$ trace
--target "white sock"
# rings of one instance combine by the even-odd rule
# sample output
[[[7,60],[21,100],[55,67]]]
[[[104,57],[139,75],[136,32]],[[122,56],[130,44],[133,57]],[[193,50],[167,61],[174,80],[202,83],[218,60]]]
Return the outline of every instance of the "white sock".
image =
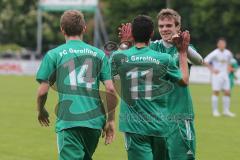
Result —
[[[218,112],[218,96],[214,95],[212,95],[212,108],[213,112]]]
[[[223,112],[226,113],[230,111],[230,97],[228,96],[224,96],[222,97],[223,105]]]

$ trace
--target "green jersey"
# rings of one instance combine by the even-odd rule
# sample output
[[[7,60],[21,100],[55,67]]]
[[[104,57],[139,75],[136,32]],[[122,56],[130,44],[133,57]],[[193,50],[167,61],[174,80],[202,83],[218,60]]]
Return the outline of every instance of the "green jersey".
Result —
[[[229,77],[231,86],[231,90],[234,86],[235,72],[236,71],[233,71],[229,73]],[[238,68],[238,64],[236,60],[237,59],[232,58],[234,59],[231,59],[231,67],[235,70],[239,69]]]
[[[189,89],[187,86],[181,86],[177,83],[174,83],[174,91],[170,93],[167,98],[168,98],[168,104],[170,117],[171,117],[174,119],[192,119],[194,118],[193,105],[192,100]],[[179,68],[179,54],[176,47],[170,44],[164,43],[163,40],[158,40],[150,43],[150,48],[156,51],[161,52],[165,52],[173,57],[173,58]],[[190,46],[194,49],[191,45]]]
[[[102,51],[79,40],[68,40],[66,43],[56,48],[51,50],[47,53],[43,59],[40,67],[37,74],[36,78],[38,82],[45,81],[49,82],[49,84],[54,86],[53,88],[58,92],[59,98],[57,106],[57,112],[56,131],[60,131],[67,128],[77,127],[79,126],[97,129],[101,129],[105,123],[105,119],[103,106],[99,94],[99,82],[111,79],[110,69],[109,67],[108,60],[105,55]]]
[[[111,63],[112,75],[120,75],[121,90],[120,97],[121,95],[119,123],[120,131],[124,132],[135,133],[143,135],[158,136],[165,136],[168,132],[169,127],[166,115],[168,112],[166,97],[165,96],[171,92],[174,88],[173,82],[179,81],[182,77],[181,78],[181,73],[175,64],[174,61],[170,55],[164,53],[160,54],[157,52],[150,49],[149,47],[137,48],[135,46],[127,50],[121,51],[117,51],[112,55],[111,59]]]

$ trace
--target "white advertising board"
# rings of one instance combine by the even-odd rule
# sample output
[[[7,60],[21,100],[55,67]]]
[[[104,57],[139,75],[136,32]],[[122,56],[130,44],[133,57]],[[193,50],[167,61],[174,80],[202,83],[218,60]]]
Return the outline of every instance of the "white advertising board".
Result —
[[[94,11],[96,8],[98,4],[98,0],[40,0],[39,3],[39,7],[43,10],[59,10],[76,9],[81,10]]]
[[[36,61],[38,60],[33,61],[25,60],[0,60],[0,75],[35,75],[40,65],[41,61]],[[211,81],[211,74],[207,67],[201,66],[193,66],[191,67],[190,78],[190,83],[203,84],[209,84]],[[236,72],[235,74],[237,78],[235,81],[238,84],[240,84],[240,67]]]
[[[192,66],[191,69],[190,75],[190,79],[189,79],[191,83],[207,84],[211,82],[211,74],[208,68],[204,66]],[[236,77],[235,82],[236,84],[240,84],[240,69],[239,67],[235,74]]]
[[[40,61],[36,61],[20,60],[0,60],[0,74],[3,75],[35,75],[37,70],[38,70],[40,63]]]

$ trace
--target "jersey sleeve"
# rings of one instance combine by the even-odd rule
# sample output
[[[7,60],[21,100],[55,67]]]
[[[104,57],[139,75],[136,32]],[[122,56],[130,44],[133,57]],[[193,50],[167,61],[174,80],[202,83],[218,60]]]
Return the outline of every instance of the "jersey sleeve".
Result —
[[[47,53],[44,57],[42,61],[39,69],[36,76],[36,80],[40,83],[44,81],[50,83],[51,85],[55,82],[56,72],[56,65],[54,59]]]
[[[214,59],[216,54],[214,53],[216,53],[215,50],[213,51],[207,55],[204,59],[204,62],[209,63],[211,63],[213,59]]]
[[[233,58],[233,54],[230,50],[229,53],[229,62],[231,65],[231,61]]]
[[[182,79],[182,75],[179,68],[177,67],[176,63],[172,57],[170,55],[169,57],[169,61],[167,69],[167,77],[170,81],[175,82],[176,82]]]
[[[166,52],[165,49],[164,51],[162,46],[161,48],[161,44],[159,40],[155,40],[157,41],[150,41],[149,48],[155,51],[162,52]]]
[[[155,44],[153,41],[150,41],[149,48],[153,50],[156,50],[157,48],[156,42]]]
[[[238,68],[238,64],[236,59],[232,58],[231,60],[231,64],[234,69],[237,69]]]
[[[102,65],[100,73],[100,79],[102,82],[107,80],[111,80],[111,75],[110,68],[109,64],[108,59],[106,56],[105,54],[102,60]]]
[[[201,65],[203,61],[203,58],[202,57],[197,51],[191,43],[188,47],[187,56],[189,63],[197,65]]]

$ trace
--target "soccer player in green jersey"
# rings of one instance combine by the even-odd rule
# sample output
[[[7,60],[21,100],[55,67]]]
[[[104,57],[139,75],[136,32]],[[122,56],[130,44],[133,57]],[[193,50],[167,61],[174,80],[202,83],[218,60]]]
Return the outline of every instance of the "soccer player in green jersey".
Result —
[[[169,109],[170,131],[167,140],[169,156],[171,160],[190,160],[195,159],[195,141],[194,120],[194,116],[192,100],[188,86],[183,87],[176,83],[174,83],[174,91],[168,95],[168,101],[167,106]],[[162,9],[157,16],[159,33],[162,39],[150,43],[150,48],[156,51],[161,52],[165,52],[171,55],[178,67],[179,65],[179,45],[174,41],[174,37],[181,41],[181,36],[179,37],[181,26],[181,18],[179,14],[175,11],[171,9]],[[194,49],[192,45],[189,45],[187,51],[187,58],[190,63],[199,65],[203,63],[203,60],[199,53]],[[121,37],[121,41],[131,40],[130,32],[131,24],[128,23],[122,26],[120,30],[119,36]]]
[[[231,66],[230,64],[228,71],[229,69],[229,73],[230,85],[231,91],[233,89],[234,85],[234,81],[236,78],[235,73],[238,68],[238,64],[236,59],[234,58],[232,58],[231,61]]]
[[[168,54],[151,50],[148,45],[153,34],[153,23],[150,17],[142,15],[138,15],[132,22],[132,33],[135,45],[127,50],[120,50],[113,53],[111,60],[112,72],[113,76],[119,75],[120,79],[121,89],[120,95],[121,99],[119,120],[120,130],[125,133],[126,148],[127,150],[129,160],[158,160],[167,157],[166,146],[164,139],[169,133],[169,127],[167,113],[168,115],[167,101],[166,97],[174,90],[174,83],[178,83],[182,85],[187,85],[189,77],[186,52],[190,38],[189,33],[184,31],[182,34],[183,40],[180,49],[180,65],[181,73],[176,65],[175,60]]]
[[[42,126],[49,126],[49,116],[47,111],[44,106],[47,99],[48,90],[53,83],[59,97],[56,113],[57,117],[56,124],[57,139],[59,160],[91,160],[98,143],[101,132],[103,130],[102,136],[106,136],[105,141],[106,144],[111,143],[115,135],[114,120],[114,109],[116,105],[116,100],[115,93],[111,77],[108,60],[102,51],[94,47],[83,42],[82,38],[86,28],[83,14],[81,12],[74,10],[68,10],[70,11],[65,11],[61,18],[60,23],[61,30],[65,37],[66,43],[55,48],[47,52],[37,73],[36,79],[40,84],[37,97],[38,119]],[[105,114],[102,102],[99,93],[100,80],[104,83],[106,90],[106,97],[108,104],[108,115]]]
[[[174,91],[168,96],[168,106],[170,111],[171,127],[167,140],[169,156],[170,160],[191,160],[195,159],[195,141],[194,120],[194,116],[192,100],[188,86],[183,87],[175,83],[174,87]],[[158,26],[159,32],[162,38],[161,40],[157,41],[151,43],[150,47],[154,50],[159,51],[166,52],[172,56],[179,67],[179,48],[172,41],[172,37],[180,32],[181,24],[181,18],[179,14],[175,11],[171,9],[162,9],[157,16],[158,20]],[[188,60],[192,63],[198,64],[202,64],[203,60],[202,58],[190,44],[187,50],[187,54]]]

